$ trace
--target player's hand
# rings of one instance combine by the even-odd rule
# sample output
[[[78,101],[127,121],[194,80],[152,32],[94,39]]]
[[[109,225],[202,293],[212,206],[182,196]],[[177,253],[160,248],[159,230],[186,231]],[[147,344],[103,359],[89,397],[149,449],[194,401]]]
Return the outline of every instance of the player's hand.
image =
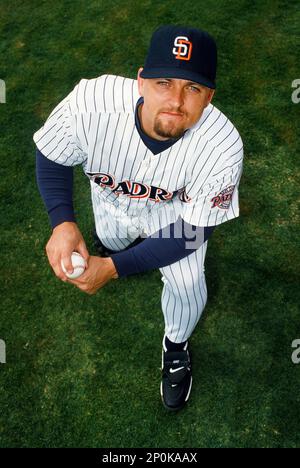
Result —
[[[72,222],[64,222],[55,227],[49,240],[46,246],[46,251],[50,265],[53,269],[56,276],[65,282],[68,279],[61,266],[61,260],[62,260],[67,271],[71,273],[73,272],[73,267],[71,261],[71,255],[74,250],[80,253],[85,260],[88,266],[89,254],[85,242],[79,229],[76,223]]]
[[[102,288],[107,282],[114,278],[115,280],[118,276],[114,263],[110,257],[103,258],[96,256],[90,256],[89,259],[88,267],[81,276],[74,280],[68,279],[66,281],[76,286],[84,292],[91,295],[96,293],[98,289]]]

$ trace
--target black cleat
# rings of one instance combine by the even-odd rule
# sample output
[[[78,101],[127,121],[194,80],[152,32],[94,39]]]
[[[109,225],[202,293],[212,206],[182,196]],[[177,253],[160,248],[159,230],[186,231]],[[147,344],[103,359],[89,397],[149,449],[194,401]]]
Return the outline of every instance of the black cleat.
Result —
[[[189,398],[192,385],[191,362],[188,347],[188,341],[182,351],[167,351],[163,339],[162,362],[162,374],[161,389],[160,387],[162,401],[165,408],[171,411],[176,411],[181,409],[185,405]]]
[[[105,246],[102,243],[97,235],[96,231],[94,231],[93,234],[94,246],[97,252],[100,257],[108,257],[114,252],[109,249]]]

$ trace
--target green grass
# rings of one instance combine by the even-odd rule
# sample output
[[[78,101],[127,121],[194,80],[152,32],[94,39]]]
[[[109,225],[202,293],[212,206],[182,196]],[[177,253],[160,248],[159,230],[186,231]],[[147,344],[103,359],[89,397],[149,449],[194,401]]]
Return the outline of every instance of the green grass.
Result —
[[[299,76],[300,51],[299,36],[300,13],[297,1],[224,1],[201,0],[190,3],[175,1],[91,1],[87,3],[81,0],[12,2],[0,1],[0,76],[7,84],[7,104],[0,104],[1,210],[1,306],[0,337],[7,342],[7,365],[0,364],[0,447],[300,447],[300,366],[291,364],[292,341],[299,337],[299,249],[297,228],[299,224],[298,198],[299,192],[299,105],[293,104],[291,82]],[[164,327],[160,303],[162,285],[158,271],[113,282],[91,297],[57,280],[49,268],[44,248],[50,234],[49,224],[35,184],[33,135],[53,108],[81,78],[91,78],[108,72],[135,78],[138,67],[142,65],[151,33],[158,25],[171,22],[188,24],[208,30],[215,36],[219,47],[218,87],[214,102],[237,126],[245,144],[245,165],[240,191],[241,217],[217,229],[209,243],[206,266],[209,300],[203,316],[191,340],[194,364],[194,384],[189,405],[179,414],[166,414],[159,397],[161,342]],[[79,224],[91,253],[93,249],[91,236],[92,216],[89,186],[80,168],[75,171],[75,203]]]

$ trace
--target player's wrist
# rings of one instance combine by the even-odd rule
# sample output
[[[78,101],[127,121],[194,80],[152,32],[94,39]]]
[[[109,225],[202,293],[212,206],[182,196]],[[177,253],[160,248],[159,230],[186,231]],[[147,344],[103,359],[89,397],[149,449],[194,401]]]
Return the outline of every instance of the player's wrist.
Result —
[[[77,223],[74,221],[65,221],[61,223],[60,223],[53,227],[52,232],[58,231],[62,229],[67,229],[71,227],[77,227]]]
[[[104,259],[107,261],[108,269],[110,276],[113,279],[118,279],[119,277],[116,267],[111,257],[108,257]]]

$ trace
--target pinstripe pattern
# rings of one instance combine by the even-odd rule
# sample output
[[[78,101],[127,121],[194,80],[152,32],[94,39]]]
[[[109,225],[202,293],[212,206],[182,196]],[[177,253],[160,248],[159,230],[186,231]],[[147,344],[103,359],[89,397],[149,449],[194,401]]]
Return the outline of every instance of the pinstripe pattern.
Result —
[[[104,75],[90,80],[81,80],[71,93],[57,105],[41,129],[34,134],[34,140],[37,146],[46,157],[63,165],[72,166],[81,164],[90,180],[92,204],[97,232],[103,243],[112,250],[119,251],[131,244],[139,235],[149,235],[175,221],[179,215],[188,223],[200,226],[210,226],[219,224],[239,216],[238,187],[242,172],[243,156],[243,145],[239,133],[227,117],[212,104],[205,109],[199,121],[172,146],[160,154],[154,155],[143,143],[135,126],[134,111],[139,95],[136,81],[118,76]],[[164,314],[166,335],[173,341],[179,342],[188,338],[198,322],[207,300],[207,294],[204,271],[204,262],[207,244],[204,244],[196,251],[180,261],[161,269],[164,285],[162,293],[162,309]],[[226,194],[230,189],[231,202],[226,203]]]
[[[162,280],[164,284],[162,293],[161,302],[165,320],[165,333],[172,342],[179,343],[185,341],[190,337],[198,322],[204,309],[207,299],[207,291],[204,272],[204,262],[207,245],[205,242],[198,250],[179,261],[173,264],[160,269],[162,276]]]

